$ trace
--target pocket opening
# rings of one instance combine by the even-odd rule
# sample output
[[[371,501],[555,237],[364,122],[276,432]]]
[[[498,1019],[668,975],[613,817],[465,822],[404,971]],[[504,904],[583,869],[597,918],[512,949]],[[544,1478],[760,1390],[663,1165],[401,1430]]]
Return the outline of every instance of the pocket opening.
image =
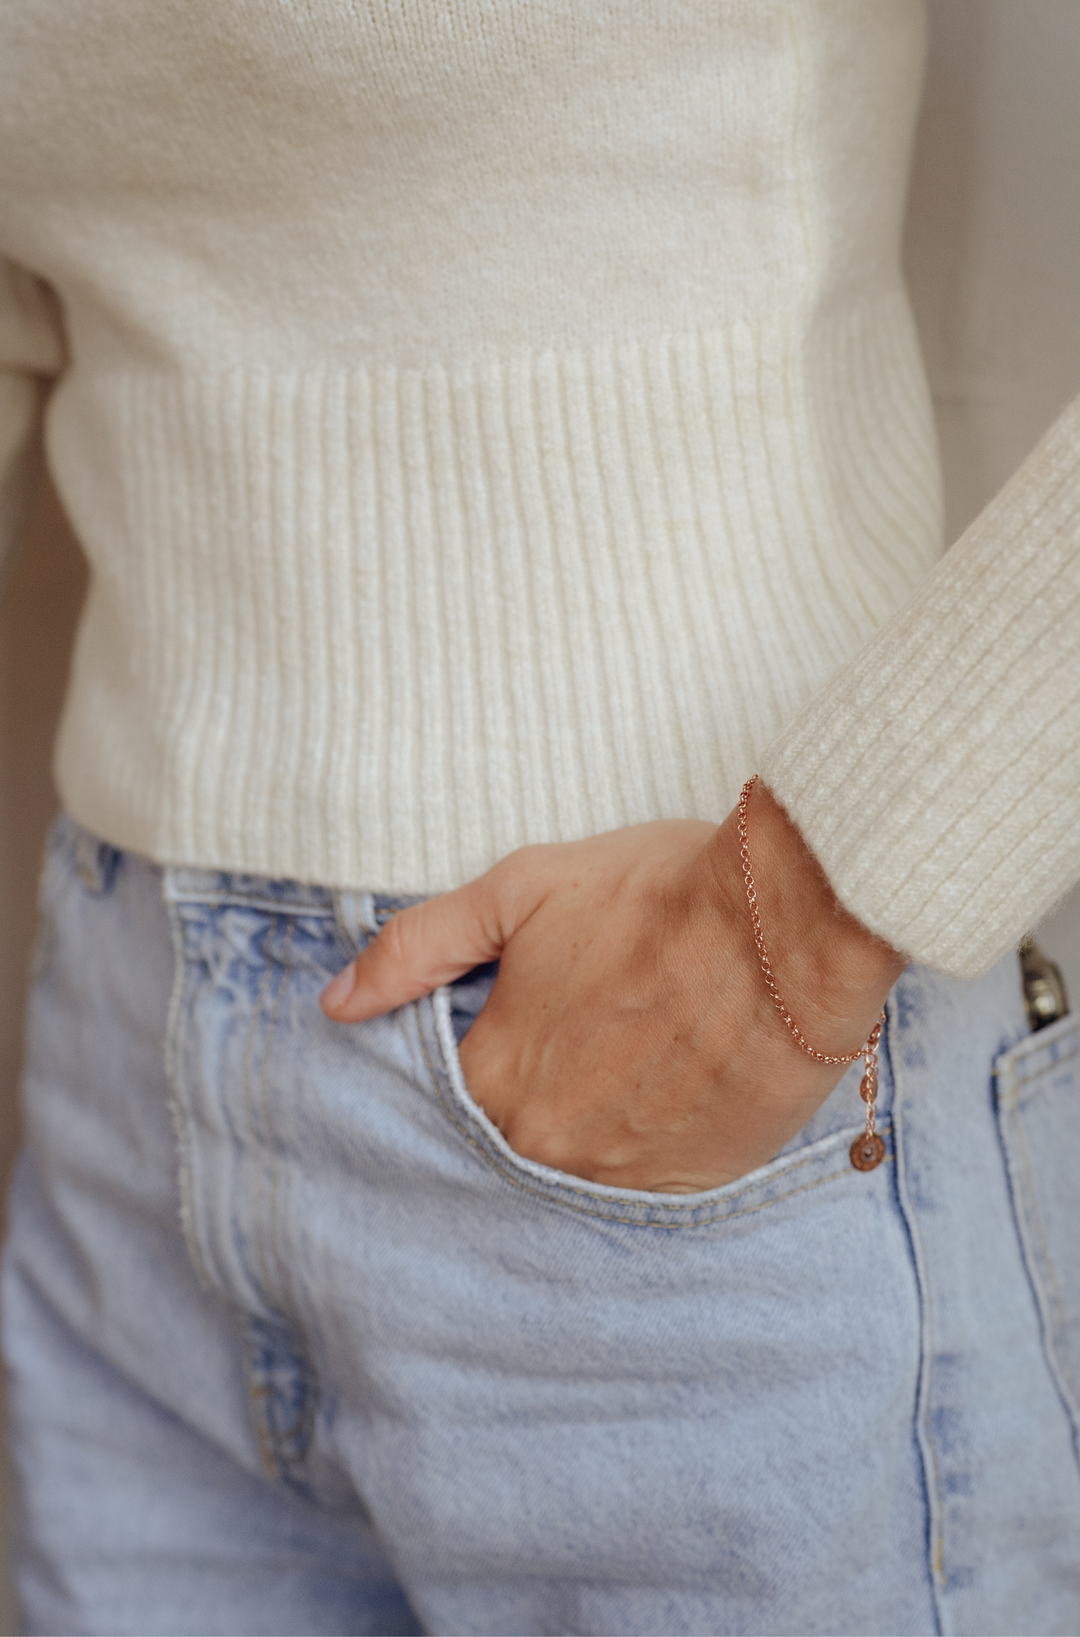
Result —
[[[853,1181],[861,1176],[850,1165],[849,1148],[862,1126],[854,1123],[795,1150],[789,1150],[734,1181],[709,1190],[679,1195],[618,1188],[566,1174],[517,1154],[469,1092],[461,1066],[453,1017],[453,996],[446,985],[418,1004],[421,1042],[434,1089],[450,1121],[479,1156],[511,1183],[565,1208],[606,1219],[662,1228],[707,1226],[744,1216],[843,1177]],[[893,1160],[890,1124],[880,1128],[887,1145],[886,1162]],[[872,1184],[873,1172],[862,1180]],[[431,1050],[424,1035],[431,1036]]]

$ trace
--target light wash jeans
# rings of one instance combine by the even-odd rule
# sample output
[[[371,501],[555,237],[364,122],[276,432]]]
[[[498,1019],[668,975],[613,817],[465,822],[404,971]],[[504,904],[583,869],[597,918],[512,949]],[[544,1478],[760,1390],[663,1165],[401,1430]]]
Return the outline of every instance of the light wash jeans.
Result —
[[[491,984],[488,972],[363,1027],[331,1024],[316,995],[391,909],[387,901],[238,875],[158,867],[99,843],[63,819],[49,845],[25,1086],[29,1135],[15,1184],[4,1293],[14,1444],[22,1491],[19,1581],[29,1630],[42,1633],[1074,1633],[1080,1630],[1080,1317],[1078,1028],[1070,1019],[1028,1038],[1013,958],[973,987],[909,969],[890,998],[881,1077],[887,1164],[860,1175],[847,1156],[861,1118],[856,1065],[803,1132],[767,1167],[700,1196],[649,1195],[600,1187],[517,1158],[467,1095],[455,1048]]]

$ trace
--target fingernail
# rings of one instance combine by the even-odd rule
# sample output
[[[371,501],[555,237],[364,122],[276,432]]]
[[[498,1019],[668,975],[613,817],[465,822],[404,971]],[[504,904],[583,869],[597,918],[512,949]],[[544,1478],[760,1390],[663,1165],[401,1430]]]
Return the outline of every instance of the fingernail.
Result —
[[[336,1010],[346,1001],[354,986],[354,967],[350,964],[336,975],[323,990],[320,997],[320,1004],[326,1010]]]

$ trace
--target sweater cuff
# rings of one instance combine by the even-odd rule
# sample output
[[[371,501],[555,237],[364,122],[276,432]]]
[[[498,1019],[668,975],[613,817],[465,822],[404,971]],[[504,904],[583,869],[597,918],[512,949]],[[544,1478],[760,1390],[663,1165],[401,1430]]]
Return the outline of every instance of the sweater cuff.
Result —
[[[908,602],[805,706],[766,751],[760,773],[821,862],[841,903],[865,925],[912,958],[964,979],[981,975],[1025,934],[1080,875],[1080,398],[1065,411],[1009,483],[952,548]]]

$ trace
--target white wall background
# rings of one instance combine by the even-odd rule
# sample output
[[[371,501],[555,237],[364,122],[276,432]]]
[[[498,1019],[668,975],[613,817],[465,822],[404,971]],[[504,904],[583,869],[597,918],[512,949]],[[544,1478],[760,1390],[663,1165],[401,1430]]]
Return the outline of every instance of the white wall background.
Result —
[[[930,0],[931,38],[927,90],[915,159],[906,260],[936,403],[945,462],[951,539],[1011,473],[1064,403],[1080,389],[1080,0]],[[34,889],[42,833],[54,805],[47,755],[62,691],[73,624],[85,581],[81,561],[53,498],[43,490],[33,530],[0,606],[0,1044],[0,1172],[6,1169],[16,1132],[15,1097],[26,950],[32,929]],[[1074,1000],[1080,1007],[1080,893],[1074,893],[1039,933],[1045,948],[1063,963]],[[0,1572],[0,1632],[13,1630],[10,1598]]]

